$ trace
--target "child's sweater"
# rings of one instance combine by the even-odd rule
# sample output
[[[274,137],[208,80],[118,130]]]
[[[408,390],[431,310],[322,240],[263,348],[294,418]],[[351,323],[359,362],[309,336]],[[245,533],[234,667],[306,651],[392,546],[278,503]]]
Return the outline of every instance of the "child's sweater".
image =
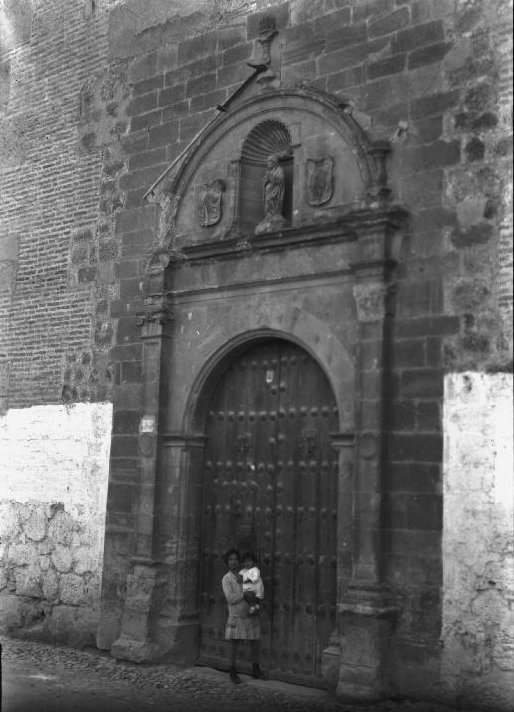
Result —
[[[248,569],[243,569],[239,572],[243,578],[243,592],[250,591],[255,593],[256,597],[262,599],[264,596],[264,586],[260,574],[259,568],[255,566]]]

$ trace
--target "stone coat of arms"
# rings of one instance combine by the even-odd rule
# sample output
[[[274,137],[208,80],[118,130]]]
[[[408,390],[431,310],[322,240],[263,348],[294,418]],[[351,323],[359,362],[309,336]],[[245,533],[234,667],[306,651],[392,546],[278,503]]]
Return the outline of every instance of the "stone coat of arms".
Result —
[[[198,205],[197,205],[199,221],[202,227],[209,227],[215,225],[221,220],[222,214],[222,197],[225,190],[225,182],[219,178],[213,181],[200,186],[198,194]]]
[[[319,206],[325,204],[332,198],[334,185],[333,170],[333,160],[332,156],[326,156],[320,159],[307,159],[307,199],[309,204],[313,206]]]

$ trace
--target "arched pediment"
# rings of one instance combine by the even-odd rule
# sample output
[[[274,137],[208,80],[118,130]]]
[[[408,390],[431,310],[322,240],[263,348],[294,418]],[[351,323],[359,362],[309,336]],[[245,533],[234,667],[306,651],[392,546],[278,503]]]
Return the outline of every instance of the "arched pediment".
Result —
[[[369,203],[370,194],[376,196],[385,186],[385,173],[376,167],[382,165],[388,149],[386,142],[373,141],[355,119],[349,105],[330,95],[310,88],[290,89],[269,89],[239,101],[226,112],[216,116],[149,190],[147,197],[161,205],[162,211],[159,241],[161,248],[181,249],[187,246],[236,236],[249,237],[256,230],[271,232],[278,229],[295,228],[337,220],[345,214]],[[265,221],[264,184],[268,152],[276,153],[286,184],[285,195],[287,204],[279,208],[284,217],[283,221]]]

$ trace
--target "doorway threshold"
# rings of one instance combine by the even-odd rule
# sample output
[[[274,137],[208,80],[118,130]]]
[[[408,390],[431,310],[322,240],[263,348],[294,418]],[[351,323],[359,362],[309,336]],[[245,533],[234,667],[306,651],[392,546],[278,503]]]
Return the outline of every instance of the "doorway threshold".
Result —
[[[317,703],[327,702],[332,697],[328,691],[324,689],[286,682],[274,679],[256,680],[252,676],[238,670],[238,674],[245,684],[258,689],[264,689],[300,699]],[[212,667],[208,667],[203,665],[196,665],[195,670],[197,674],[205,679],[220,680],[226,679],[227,675],[227,671]]]

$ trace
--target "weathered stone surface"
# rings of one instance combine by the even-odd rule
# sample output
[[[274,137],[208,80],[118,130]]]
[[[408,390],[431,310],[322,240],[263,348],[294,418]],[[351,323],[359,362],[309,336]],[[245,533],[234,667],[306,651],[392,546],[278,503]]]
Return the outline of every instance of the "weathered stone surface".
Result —
[[[41,598],[41,585],[39,577],[33,573],[33,570],[29,569],[18,569],[16,573],[16,595],[24,597]]]
[[[456,308],[461,311],[476,310],[490,296],[490,285],[484,280],[476,277],[475,279],[459,280],[454,287],[452,295],[452,300]]]
[[[69,546],[63,545],[57,545],[53,552],[51,554],[51,560],[54,567],[58,572],[63,573],[69,572],[72,566],[73,555]]]
[[[34,547],[29,544],[15,543],[10,546],[8,553],[9,558],[15,566],[33,565],[37,559],[36,553]]]
[[[0,630],[7,631],[20,627],[23,623],[23,605],[19,597],[15,595],[10,595],[8,594],[0,596]]]
[[[65,547],[71,545],[74,530],[77,525],[69,513],[58,510],[50,522],[48,529],[48,537],[51,542],[55,544],[60,544]]]
[[[44,598],[49,602],[53,602],[58,597],[59,589],[59,578],[53,569],[48,569],[42,578],[42,593]]]
[[[2,537],[0,552],[1,589],[0,604],[6,599],[9,610],[15,611],[15,605],[11,599],[13,592],[24,601],[23,612],[9,614],[7,624],[16,627],[30,621],[31,636],[52,637],[54,608],[60,598],[77,609],[85,609],[87,622],[73,622],[71,636],[80,641],[82,624],[87,630],[87,639],[91,642],[98,614],[95,602],[99,600],[103,547],[106,493],[108,443],[112,409],[110,405],[77,405],[67,412],[61,407],[54,407],[13,411],[0,421],[0,495],[16,493],[19,501],[0,499],[0,530]],[[87,368],[92,361],[90,354],[83,352],[73,366],[77,370]],[[68,615],[55,624],[62,641],[68,634],[64,626],[73,619]],[[41,605],[47,606],[43,621],[39,614]],[[62,589],[58,587],[62,575]]]
[[[17,530],[20,525],[19,508],[13,502],[5,501],[0,501],[0,537],[5,537],[13,531]]]
[[[75,574],[65,574],[60,577],[59,586],[60,598],[63,603],[77,606],[85,603],[87,598],[86,587],[83,578]]]
[[[80,648],[94,645],[94,630],[97,623],[98,613],[95,608],[79,607],[72,605],[67,605],[62,603],[53,607],[52,616],[47,624],[47,637],[56,642]]]
[[[30,41],[32,13],[32,9],[30,0],[16,0],[16,2],[5,2],[0,9],[0,45],[4,51],[10,49],[18,47]]]
[[[186,37],[193,32],[198,23],[209,23],[209,17],[214,9],[211,3],[206,0],[198,0],[192,8],[189,2],[182,0],[173,0],[173,2],[162,2],[162,0],[152,0],[142,9],[140,0],[130,0],[121,6],[114,8],[110,15],[109,33],[111,53],[115,58],[124,58],[142,54],[150,51],[168,43],[174,43]]]
[[[485,374],[468,372],[448,375],[445,382],[444,428],[446,433],[443,482],[445,499],[443,537],[444,589],[443,609],[444,679],[458,697],[471,703],[478,695],[495,709],[507,709],[512,699],[512,679],[514,675],[514,623],[510,600],[511,592],[514,588],[514,561],[512,549],[513,512],[512,391],[512,376],[508,374]]]
[[[369,322],[379,321],[384,318],[385,312],[386,286],[379,284],[375,285],[371,284],[365,285],[356,285],[353,289],[353,294],[355,301],[359,321],[366,323]]]
[[[33,509],[32,510],[27,521],[23,525],[24,532],[28,539],[38,542],[42,541],[46,536],[47,531],[48,515],[46,511],[38,507]]]
[[[40,556],[39,561],[39,567],[42,572],[43,572],[47,571],[50,567],[51,562],[49,557],[45,555],[46,556]]]
[[[114,657],[121,660],[129,660],[135,662],[144,662],[153,659],[157,651],[157,647],[156,646],[143,641],[137,641],[132,638],[121,636],[112,646],[111,651]]]
[[[39,543],[38,542],[37,550],[40,555],[44,556],[50,553],[55,549],[55,544],[48,539],[46,539]]]
[[[458,221],[463,229],[466,229],[481,222],[484,218],[484,214],[488,201],[485,196],[474,196],[465,199],[456,205]]]

